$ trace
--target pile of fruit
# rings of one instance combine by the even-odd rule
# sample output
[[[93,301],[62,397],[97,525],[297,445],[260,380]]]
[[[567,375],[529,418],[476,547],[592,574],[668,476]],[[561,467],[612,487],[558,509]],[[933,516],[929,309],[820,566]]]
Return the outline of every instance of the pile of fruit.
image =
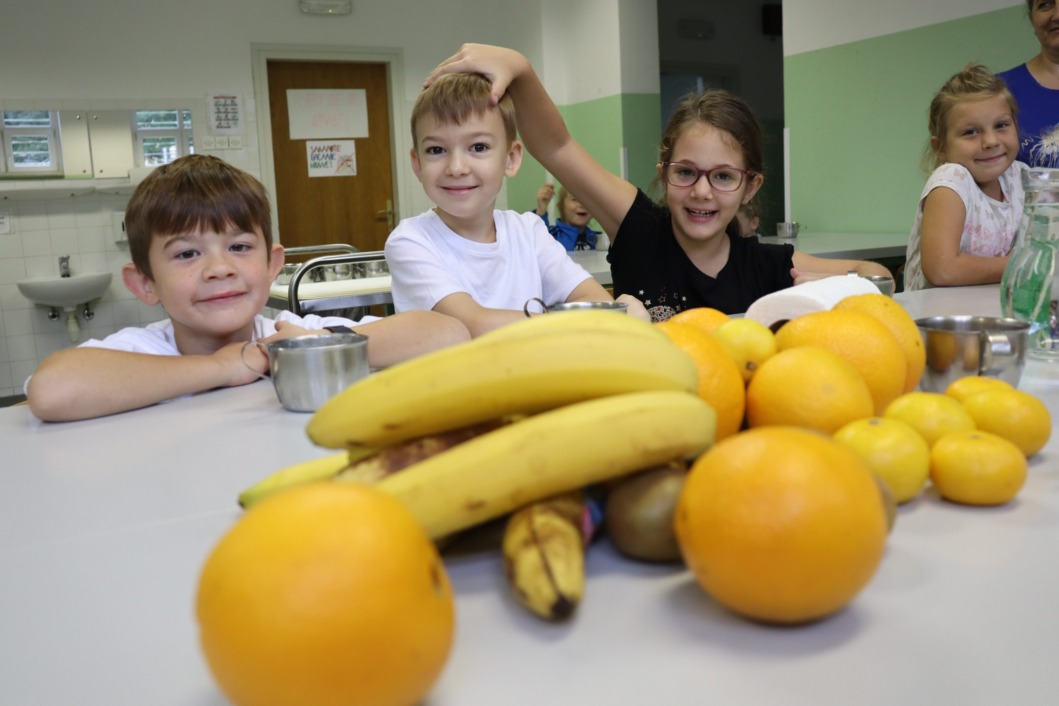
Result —
[[[273,473],[238,498],[247,512],[215,549],[202,573],[197,603],[204,653],[221,687],[235,703],[283,703],[329,703],[322,694],[371,693],[368,703],[412,703],[429,691],[452,647],[453,599],[437,549],[484,525],[501,526],[498,561],[518,602],[546,620],[569,618],[585,593],[584,554],[600,528],[623,554],[644,561],[684,561],[710,596],[736,613],[763,622],[798,623],[819,619],[841,609],[869,582],[881,561],[897,505],[920,494],[929,477],[942,497],[965,503],[1003,503],[1016,495],[1026,476],[1026,458],[1044,447],[1052,425],[1041,402],[996,380],[968,377],[941,396],[915,392],[926,361],[918,329],[901,307],[880,293],[847,297],[829,311],[800,315],[775,332],[761,324],[708,309],[688,310],[656,326],[604,311],[560,312],[534,318],[374,374],[329,401],[311,419],[306,432],[316,444],[341,451]],[[372,645],[373,660],[341,660],[356,645]],[[413,616],[391,625],[391,615]]]

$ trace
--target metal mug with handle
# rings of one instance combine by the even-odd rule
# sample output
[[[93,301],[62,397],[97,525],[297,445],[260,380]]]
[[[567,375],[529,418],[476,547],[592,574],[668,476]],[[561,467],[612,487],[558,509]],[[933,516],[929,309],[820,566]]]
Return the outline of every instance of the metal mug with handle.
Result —
[[[1025,363],[1030,324],[1016,319],[979,316],[935,316],[916,320],[926,348],[926,366],[920,385],[923,390],[931,392],[944,392],[953,381],[969,376],[985,376],[998,378],[1014,386],[1018,386]]]
[[[528,318],[534,314],[530,309],[530,304],[535,303],[540,306],[541,311],[534,313],[551,313],[561,311],[596,310],[609,310],[627,314],[628,305],[624,302],[611,301],[591,302],[565,302],[548,306],[540,297],[532,297],[526,301],[523,308],[524,313]]]
[[[317,335],[307,335],[277,340],[266,344],[256,341],[250,341],[244,344],[241,350],[244,365],[254,370],[245,360],[246,349],[252,345],[257,347],[268,357],[271,376],[278,399],[285,409],[297,412],[314,412],[329,399],[355,382],[367,376],[370,372],[367,354],[367,337],[356,333],[325,333]],[[261,378],[268,377],[258,373]]]

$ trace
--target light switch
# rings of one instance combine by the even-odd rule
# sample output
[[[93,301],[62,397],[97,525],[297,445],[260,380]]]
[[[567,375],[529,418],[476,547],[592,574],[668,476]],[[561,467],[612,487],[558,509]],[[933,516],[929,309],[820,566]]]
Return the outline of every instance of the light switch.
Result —
[[[229,145],[229,136],[215,136],[216,146],[216,150],[224,150],[228,149]]]
[[[243,145],[242,135],[232,135],[228,137],[228,147],[231,149],[242,149]]]
[[[216,148],[216,139],[212,136],[208,136],[201,139],[201,148],[204,150],[212,150]]]

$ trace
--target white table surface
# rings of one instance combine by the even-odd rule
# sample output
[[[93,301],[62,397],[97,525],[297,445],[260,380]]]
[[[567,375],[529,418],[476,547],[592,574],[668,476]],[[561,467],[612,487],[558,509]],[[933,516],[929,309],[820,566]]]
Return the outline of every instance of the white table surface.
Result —
[[[781,704],[810,705],[889,704],[1059,704],[1056,656],[1059,643],[1059,439],[1054,437],[1032,462],[1028,484],[1014,503],[997,509],[969,508],[941,502],[931,491],[902,507],[883,562],[871,583],[846,610],[814,625],[792,628],[765,627],[732,616],[709,599],[682,568],[640,565],[617,556],[604,541],[589,548],[587,598],[571,622],[561,625],[544,624],[515,604],[502,577],[499,555],[487,552],[445,560],[456,594],[458,619],[455,649],[426,706]],[[24,405],[0,411],[0,705],[43,706],[75,704],[218,706],[223,703],[200,655],[192,609],[198,573],[211,547],[238,516],[237,492],[275,469],[327,452],[314,448],[303,434],[308,415],[283,411],[266,381],[102,419],[62,424],[37,423]],[[945,313],[996,314],[996,286],[897,295],[918,316]],[[1041,396],[1059,420],[1059,375],[1044,363],[1030,362],[1021,386]]]
[[[812,255],[842,259],[860,259],[905,258],[909,233],[824,233],[802,232],[795,238],[790,239],[773,236],[759,237],[762,243],[788,243],[793,245],[796,250]]]

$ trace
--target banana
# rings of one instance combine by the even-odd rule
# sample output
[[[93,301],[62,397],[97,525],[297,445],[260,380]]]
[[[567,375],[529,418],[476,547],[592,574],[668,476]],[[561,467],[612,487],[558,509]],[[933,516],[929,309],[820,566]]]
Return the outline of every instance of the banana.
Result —
[[[355,451],[342,452],[303,462],[285,468],[272,474],[240,493],[238,502],[241,507],[248,508],[275,492],[287,488],[332,478],[358,458],[372,453],[371,449],[359,449]]]
[[[502,544],[502,552],[505,575],[519,602],[538,616],[550,620],[561,620],[570,616],[583,599],[585,584],[584,558],[585,544],[580,527],[582,508],[581,492],[577,491],[529,504],[511,515],[505,528]]]
[[[611,312],[599,312],[607,323],[593,328],[569,325],[533,325],[547,319],[572,320],[589,312],[567,312],[536,317],[513,325],[501,335],[488,334],[470,342],[425,355],[387,369],[359,381],[324,404],[310,420],[306,431],[314,443],[329,448],[381,447],[515,413],[534,413],[568,404],[611,395],[648,390],[696,390],[698,373],[691,358],[647,323]]]
[[[478,337],[477,341],[486,341],[506,338],[511,336],[532,335],[551,330],[608,330],[656,338],[660,336],[665,338],[665,334],[650,324],[632,317],[610,311],[592,310],[572,310],[534,316],[523,321],[497,328]]]
[[[276,472],[241,493],[239,497],[239,506],[247,508],[271,494],[283,489],[312,482],[328,480],[343,482],[373,483],[388,475],[483,433],[512,422],[515,418],[509,417],[413,440],[382,449],[362,448],[338,453],[293,465]]]
[[[696,456],[713,442],[717,415],[708,404],[692,393],[681,391],[650,391],[624,394],[577,403],[533,416],[477,437],[380,480],[375,486],[393,494],[406,504],[432,539],[442,537],[500,516],[535,501],[678,458]]]

